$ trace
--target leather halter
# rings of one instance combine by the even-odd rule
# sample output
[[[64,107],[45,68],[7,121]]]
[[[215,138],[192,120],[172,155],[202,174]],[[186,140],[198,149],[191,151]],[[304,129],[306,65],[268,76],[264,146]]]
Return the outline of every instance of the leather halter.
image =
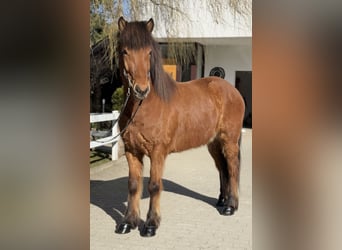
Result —
[[[123,74],[126,79],[128,80],[129,86],[130,87],[133,89],[134,89],[134,82],[131,78],[131,77],[127,72],[125,68],[123,70]]]

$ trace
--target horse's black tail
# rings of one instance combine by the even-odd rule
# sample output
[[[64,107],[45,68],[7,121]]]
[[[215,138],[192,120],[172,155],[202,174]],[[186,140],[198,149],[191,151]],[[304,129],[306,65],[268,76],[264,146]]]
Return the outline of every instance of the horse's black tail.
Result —
[[[240,135],[238,142],[239,147],[238,156],[239,163],[238,166],[238,183],[240,183],[240,178],[241,162],[241,146],[242,136],[242,132],[241,130]]]
[[[239,147],[238,158],[240,162],[241,160],[241,146],[242,136],[242,132],[241,130],[240,136],[238,142]]]

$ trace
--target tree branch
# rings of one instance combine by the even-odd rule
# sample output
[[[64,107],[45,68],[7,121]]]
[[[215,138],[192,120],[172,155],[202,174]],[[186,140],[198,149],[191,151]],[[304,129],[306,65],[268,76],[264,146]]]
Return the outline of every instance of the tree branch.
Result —
[[[163,2],[158,2],[155,0],[150,0],[151,3],[157,6],[160,6],[165,7],[172,10],[173,11],[178,12],[183,15],[186,16],[187,16],[185,12],[181,11],[180,9],[173,6],[162,1]]]

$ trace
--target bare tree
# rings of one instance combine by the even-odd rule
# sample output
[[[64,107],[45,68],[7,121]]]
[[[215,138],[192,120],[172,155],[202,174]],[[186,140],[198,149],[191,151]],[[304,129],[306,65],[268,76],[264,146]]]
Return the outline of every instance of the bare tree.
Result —
[[[132,20],[141,19],[141,13],[152,13],[156,23],[160,20],[170,20],[172,24],[167,27],[166,32],[166,36],[172,40],[181,28],[179,24],[181,19],[183,23],[191,23],[188,13],[189,10],[184,10],[184,1],[166,0],[90,0],[90,46],[105,38],[109,38],[108,48],[111,56],[115,56],[115,52],[117,25],[117,21],[120,16],[124,16],[128,17]],[[251,14],[251,0],[196,0],[196,5],[208,9],[214,22],[219,23],[223,23],[223,13],[229,11],[235,16],[239,16],[243,18],[248,18]],[[177,47],[170,47],[170,54],[174,53],[175,58],[186,61],[187,53],[193,53],[190,46],[183,48],[178,43]],[[174,20],[177,20],[178,22],[172,22]]]

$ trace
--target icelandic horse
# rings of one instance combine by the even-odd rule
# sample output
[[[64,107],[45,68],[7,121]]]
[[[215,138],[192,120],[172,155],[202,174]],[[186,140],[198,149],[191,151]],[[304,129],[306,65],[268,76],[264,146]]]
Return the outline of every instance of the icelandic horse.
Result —
[[[240,139],[245,107],[243,99],[237,89],[225,80],[218,77],[207,77],[182,83],[174,81],[163,69],[162,60],[158,44],[153,38],[151,33],[154,27],[154,20],[127,22],[122,16],[118,21],[118,48],[120,73],[127,98],[127,103],[119,120],[119,125],[129,167],[128,188],[128,205],[122,223],[117,226],[116,233],[124,234],[137,227],[141,223],[139,203],[142,192],[143,158],[146,154],[150,159],[150,177],[148,185],[148,189],[150,196],[149,208],[146,220],[140,234],[147,237],[154,236],[161,220],[160,201],[162,186],[162,177],[166,156],[173,152],[178,152],[207,144],[208,149],[219,172],[220,186],[220,193],[216,206],[222,207],[221,215],[233,215],[238,208],[238,193],[240,169]]]

